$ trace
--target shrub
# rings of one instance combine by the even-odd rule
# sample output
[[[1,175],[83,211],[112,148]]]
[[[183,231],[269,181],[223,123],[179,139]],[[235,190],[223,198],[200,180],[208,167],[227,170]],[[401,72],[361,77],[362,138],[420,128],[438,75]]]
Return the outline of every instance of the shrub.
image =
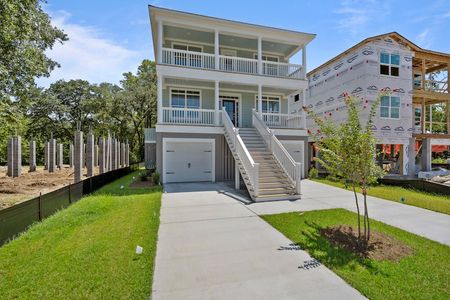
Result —
[[[157,185],[161,184],[160,183],[160,174],[158,172],[154,172],[152,175],[152,179],[154,184]]]
[[[309,178],[313,178],[311,179],[317,178],[319,177],[319,173],[317,169],[314,167],[310,169],[309,172]]]

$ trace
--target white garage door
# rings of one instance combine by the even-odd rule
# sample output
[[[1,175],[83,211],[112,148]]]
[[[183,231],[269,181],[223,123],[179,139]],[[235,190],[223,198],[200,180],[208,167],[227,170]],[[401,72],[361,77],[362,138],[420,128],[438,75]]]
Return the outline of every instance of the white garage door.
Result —
[[[302,141],[284,141],[282,140],[280,141],[291,156],[295,161],[304,164],[304,142]],[[302,178],[304,178],[304,174],[302,174]]]
[[[171,139],[165,138],[163,141],[163,182],[167,183],[176,182],[214,181],[215,176],[214,171],[214,139],[200,139],[196,140],[192,139]]]

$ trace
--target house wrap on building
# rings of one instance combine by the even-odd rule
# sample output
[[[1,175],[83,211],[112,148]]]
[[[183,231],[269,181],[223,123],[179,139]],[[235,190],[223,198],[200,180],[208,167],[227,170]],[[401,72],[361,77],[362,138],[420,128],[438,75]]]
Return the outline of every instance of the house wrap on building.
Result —
[[[450,145],[450,112],[448,104],[450,100],[448,71],[450,62],[450,54],[422,49],[396,32],[392,32],[366,39],[308,73],[309,86],[306,92],[306,106],[317,114],[331,118],[338,123],[345,119],[347,115],[344,99],[345,92],[360,99],[362,109],[361,116],[363,121],[367,119],[371,105],[382,90],[389,93],[382,98],[375,120],[373,131],[379,143],[377,147],[381,154],[378,159],[383,168],[390,173],[413,175],[420,171],[431,171],[432,150],[439,151],[438,145],[443,145],[444,149]],[[312,131],[318,130],[312,118],[307,117],[307,127]],[[292,114],[301,109],[301,104],[293,102],[290,106]],[[310,162],[315,149],[310,145]],[[432,118],[438,116],[438,120]]]

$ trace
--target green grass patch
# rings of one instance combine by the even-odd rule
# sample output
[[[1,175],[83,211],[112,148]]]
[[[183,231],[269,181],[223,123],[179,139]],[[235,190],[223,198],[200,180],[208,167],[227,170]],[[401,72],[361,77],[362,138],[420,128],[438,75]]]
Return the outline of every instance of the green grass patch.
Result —
[[[356,227],[356,214],[343,209],[333,209],[298,213],[299,212],[262,216],[265,220],[291,240],[299,245],[317,259],[370,299],[450,299],[450,247],[418,236],[377,221],[371,220],[372,231],[382,232],[413,248],[413,254],[402,258],[399,262],[385,261],[379,261],[361,258],[347,251],[334,246],[319,233],[319,229],[336,225],[345,224]]]
[[[102,188],[92,195],[84,198],[70,207],[57,213],[44,221],[31,226],[29,230],[14,240],[0,248],[0,299],[64,299],[68,298],[81,299],[148,299],[151,291],[153,268],[159,223],[159,218],[161,191],[159,187],[151,189],[132,189],[128,188],[133,176],[137,176],[137,171]],[[142,255],[135,254],[135,249],[138,244],[144,248]]]
[[[443,213],[450,214],[450,196],[433,194],[421,191],[396,186],[378,185],[371,187],[368,191],[368,195],[388,200],[398,202]],[[341,188],[345,188],[343,183],[320,178],[321,179],[311,179],[314,181]],[[361,192],[361,189],[357,189],[358,192]],[[403,202],[401,200],[403,198]]]

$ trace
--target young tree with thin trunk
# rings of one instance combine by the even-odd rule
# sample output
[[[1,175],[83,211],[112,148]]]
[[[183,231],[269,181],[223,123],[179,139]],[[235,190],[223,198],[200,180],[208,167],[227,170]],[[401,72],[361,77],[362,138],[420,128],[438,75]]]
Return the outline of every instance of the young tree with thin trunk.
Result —
[[[315,113],[304,108],[310,117],[314,120],[318,127],[317,131],[312,134],[316,142],[316,147],[320,154],[316,159],[328,172],[332,177],[336,178],[344,183],[346,187],[350,186],[353,191],[357,210],[358,238],[361,238],[361,225],[360,210],[357,189],[361,189],[364,201],[364,212],[363,216],[364,228],[364,239],[370,240],[370,227],[367,203],[367,189],[383,175],[382,169],[375,164],[376,145],[376,141],[373,135],[372,128],[375,115],[383,94],[378,95],[377,99],[372,104],[365,124],[362,124],[360,117],[362,110],[366,110],[368,102],[358,98],[345,94],[345,101],[347,112],[347,119],[337,125],[331,118],[332,112],[323,118]],[[363,107],[358,110],[358,106],[361,101]]]

